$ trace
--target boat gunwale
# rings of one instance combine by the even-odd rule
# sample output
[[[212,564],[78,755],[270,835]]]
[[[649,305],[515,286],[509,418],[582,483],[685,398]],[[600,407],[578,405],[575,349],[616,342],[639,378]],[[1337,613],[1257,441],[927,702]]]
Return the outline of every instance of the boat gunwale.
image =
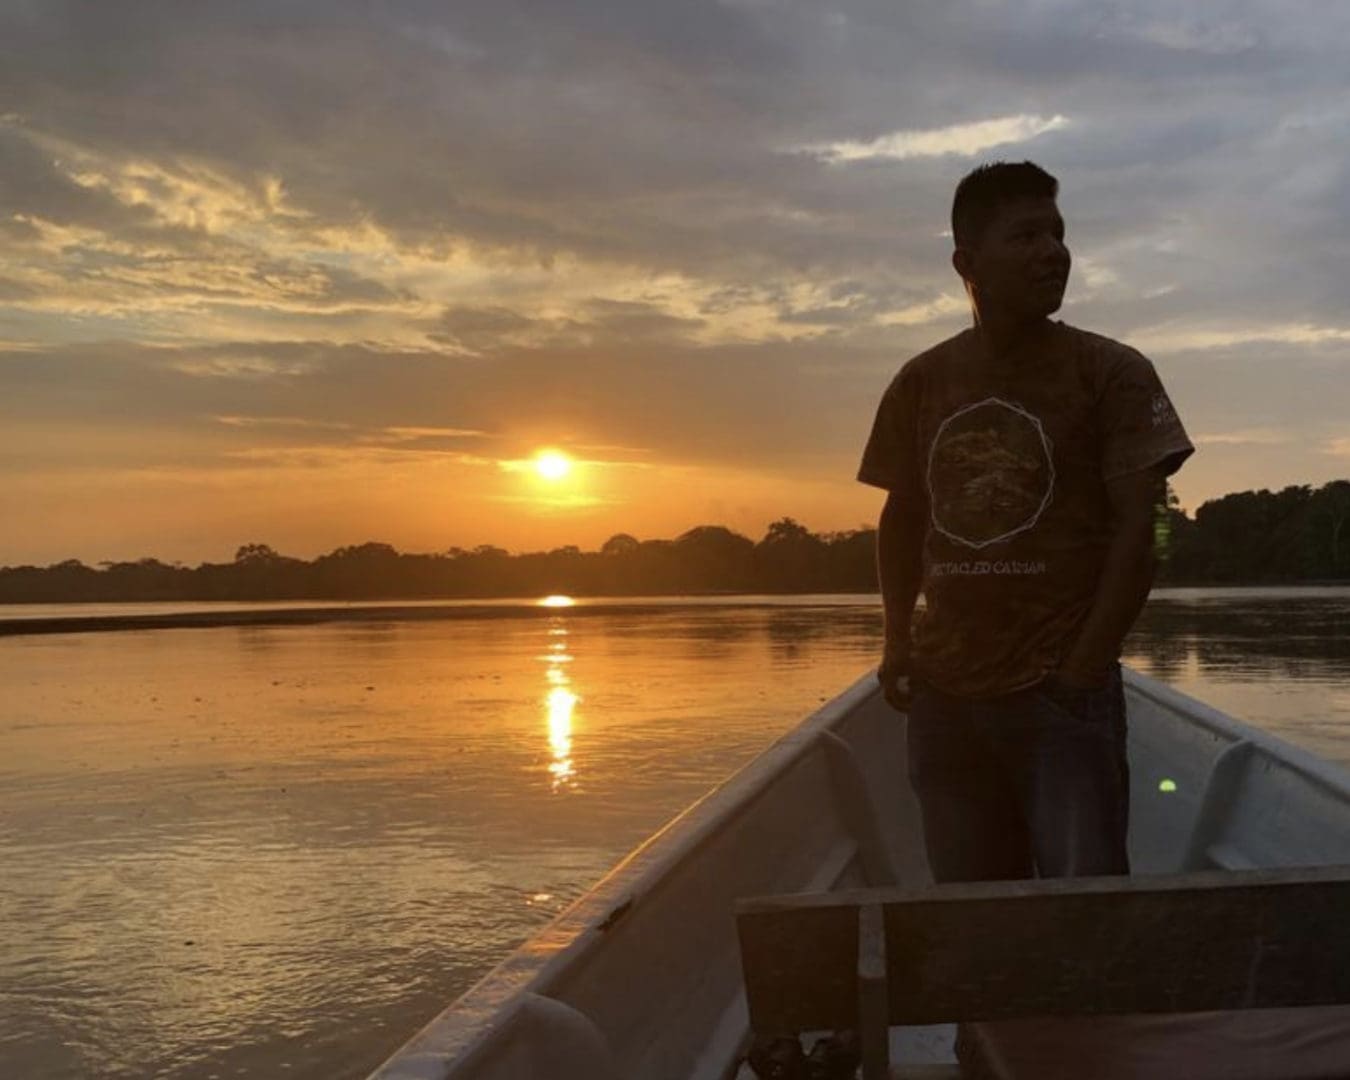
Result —
[[[1307,749],[1236,719],[1203,702],[1157,680],[1130,669],[1124,669],[1125,686],[1166,709],[1172,715],[1183,715],[1196,725],[1233,742],[1247,742],[1269,759],[1275,760],[1327,792],[1350,802],[1350,770]]]
[[[773,781],[813,750],[819,733],[834,729],[881,690],[871,669],[835,697],[818,708],[726,779],[669,821],[623,857],[602,879],[426,1024],[370,1075],[370,1080],[437,1080],[482,1054],[509,1028],[527,994],[546,995],[550,985],[593,949],[601,947],[607,928],[641,902],[642,896],[663,881],[671,870],[683,863],[769,790]]]

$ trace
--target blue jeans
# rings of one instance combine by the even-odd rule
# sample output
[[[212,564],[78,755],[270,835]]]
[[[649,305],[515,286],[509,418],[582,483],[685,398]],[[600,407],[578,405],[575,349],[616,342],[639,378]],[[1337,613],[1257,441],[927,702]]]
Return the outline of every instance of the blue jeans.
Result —
[[[997,698],[967,699],[948,695],[914,678],[908,724],[909,777],[920,803],[928,858],[936,882],[948,882],[1129,873],[1126,839],[1129,794],[1124,693],[1118,664],[1105,689],[1079,690],[1051,681]]]

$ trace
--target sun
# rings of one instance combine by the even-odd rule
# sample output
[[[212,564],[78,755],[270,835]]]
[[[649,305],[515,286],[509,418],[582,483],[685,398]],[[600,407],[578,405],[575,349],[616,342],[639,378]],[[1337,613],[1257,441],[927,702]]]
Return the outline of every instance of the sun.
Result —
[[[534,461],[535,470],[541,478],[552,481],[561,480],[569,474],[572,468],[572,461],[568,456],[559,451],[553,450],[541,450],[536,455]]]

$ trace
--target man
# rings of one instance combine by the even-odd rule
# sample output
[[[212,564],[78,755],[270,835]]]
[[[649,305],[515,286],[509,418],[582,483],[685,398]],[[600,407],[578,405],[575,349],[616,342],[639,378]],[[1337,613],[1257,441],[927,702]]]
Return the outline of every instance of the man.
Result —
[[[1151,589],[1153,512],[1167,477],[1194,450],[1149,360],[1122,344],[1049,319],[1061,304],[1071,264],[1053,176],[1031,163],[982,165],[960,181],[952,204],[953,263],[973,302],[974,326],[905,363],[882,397],[858,478],[888,491],[878,528],[878,567],[885,612],[885,647],[879,675],[888,702],[909,714],[910,779],[919,798],[930,865],[938,882],[1129,872],[1125,841],[1128,807],[1124,701],[1118,660],[1121,644]],[[913,619],[919,592],[926,608]]]

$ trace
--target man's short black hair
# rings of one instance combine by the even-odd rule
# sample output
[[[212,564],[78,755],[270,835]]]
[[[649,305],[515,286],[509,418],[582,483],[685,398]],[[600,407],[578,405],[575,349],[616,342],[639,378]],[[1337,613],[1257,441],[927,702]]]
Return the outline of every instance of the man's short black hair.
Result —
[[[1003,204],[1016,200],[1030,198],[1055,198],[1059,189],[1056,178],[1032,162],[1010,163],[1001,161],[981,165],[965,176],[956,187],[951,214],[952,231],[956,247],[969,247],[978,245]]]

